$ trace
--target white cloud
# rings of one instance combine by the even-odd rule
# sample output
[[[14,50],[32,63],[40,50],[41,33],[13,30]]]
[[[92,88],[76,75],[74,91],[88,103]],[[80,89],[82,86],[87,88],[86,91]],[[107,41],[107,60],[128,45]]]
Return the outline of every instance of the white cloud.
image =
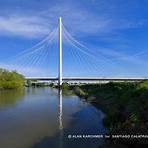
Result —
[[[24,75],[25,76],[47,76],[48,74],[46,69],[42,68],[31,67],[27,66],[21,67],[19,65],[15,64],[10,64],[0,63],[0,67],[5,69],[9,69],[11,71],[16,71]]]
[[[3,35],[8,35],[10,36],[17,35],[25,37],[36,37],[44,35],[48,33],[49,32],[49,28],[48,28],[49,26],[47,25],[45,20],[40,18],[41,17],[29,16],[31,17],[27,16],[11,16],[7,17],[0,17],[0,34]]]
[[[43,14],[49,18],[49,20],[53,20],[57,22],[59,16],[62,16],[63,20],[63,24],[71,30],[71,32],[76,33],[89,33],[106,32],[108,27],[110,26],[112,20],[109,19],[101,16],[102,15],[97,15],[97,16],[91,12],[83,8],[74,6],[75,5],[62,4],[64,5],[57,5],[53,7],[51,7],[47,12],[46,10]]]
[[[118,29],[133,28],[138,27],[143,25],[143,23],[141,20],[137,21],[128,20],[116,18],[113,19],[109,14],[104,15],[103,13],[98,14],[85,8],[86,7],[79,6],[79,7],[71,3],[67,3],[58,5],[50,6],[49,5],[49,10],[45,11],[38,12],[38,10],[34,11],[29,16],[28,13],[24,14],[20,14],[15,11],[14,10],[14,14],[9,14],[6,16],[0,16],[0,35],[7,35],[11,36],[13,35],[17,35],[25,37],[39,37],[45,35],[47,35],[52,29],[56,27],[58,21],[58,17],[61,16],[63,17],[63,22],[68,29],[74,34],[78,34],[81,35],[84,33],[84,35],[88,34],[101,34],[113,32],[113,31]]]

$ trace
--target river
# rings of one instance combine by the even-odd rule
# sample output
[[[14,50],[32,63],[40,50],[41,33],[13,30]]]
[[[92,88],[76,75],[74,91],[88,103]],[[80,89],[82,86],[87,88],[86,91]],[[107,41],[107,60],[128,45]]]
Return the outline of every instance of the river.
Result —
[[[47,87],[45,88],[26,88],[22,91],[8,91],[0,92],[0,147],[3,148],[69,148],[69,147],[73,148],[77,147],[78,148],[86,147],[84,148],[96,148],[104,142],[104,139],[100,138],[88,138],[87,135],[98,135],[105,134],[106,130],[103,125],[102,121],[104,117],[104,113],[97,109],[92,105],[83,100],[76,96],[66,96],[62,95],[62,92],[51,88]]]

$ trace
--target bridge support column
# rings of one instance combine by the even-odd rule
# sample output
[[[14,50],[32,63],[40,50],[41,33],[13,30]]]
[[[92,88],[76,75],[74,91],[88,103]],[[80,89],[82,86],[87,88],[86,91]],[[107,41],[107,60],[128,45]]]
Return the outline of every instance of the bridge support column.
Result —
[[[59,21],[59,86],[63,85],[62,84],[62,19],[60,16]]]

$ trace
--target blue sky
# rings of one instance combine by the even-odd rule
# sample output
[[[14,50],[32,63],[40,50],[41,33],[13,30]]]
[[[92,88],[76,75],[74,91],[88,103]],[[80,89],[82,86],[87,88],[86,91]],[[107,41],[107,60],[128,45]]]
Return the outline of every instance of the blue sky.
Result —
[[[113,65],[101,63],[99,65],[104,67],[104,71],[102,73],[85,71],[85,67],[89,67],[87,64],[76,70],[74,69],[79,65],[75,65],[74,61],[72,60],[68,62],[69,57],[63,57],[65,61],[69,64],[69,70],[65,69],[65,74],[70,75],[74,74],[78,75],[113,76],[148,76],[148,40],[148,8],[147,10],[148,0],[74,0],[4,0],[0,0],[0,64],[4,68],[7,62],[5,59],[12,57],[36,44],[49,34],[57,25],[59,16],[62,16],[64,25],[74,38],[86,46],[101,60],[100,54],[108,59],[113,61]],[[57,64],[51,64],[51,75],[57,74],[55,68]],[[39,75],[40,68],[36,67],[36,71],[29,75]],[[69,48],[66,44],[65,48]],[[74,72],[77,71],[77,74]]]

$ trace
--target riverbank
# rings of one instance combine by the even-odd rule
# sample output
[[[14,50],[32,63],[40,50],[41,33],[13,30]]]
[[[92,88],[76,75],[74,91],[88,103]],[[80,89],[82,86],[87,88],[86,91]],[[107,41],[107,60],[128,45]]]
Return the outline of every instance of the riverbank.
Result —
[[[98,108],[100,109],[100,108],[105,112],[106,116],[104,119],[104,125],[108,128],[109,132],[108,134],[114,134],[127,135],[138,134],[136,135],[142,134],[146,135],[148,130],[148,81],[142,81],[144,82],[126,83],[117,83],[97,84],[82,85],[76,86],[70,86],[64,83],[62,87],[63,91],[68,89],[68,90],[72,91],[81,98],[84,99],[93,104]],[[131,142],[138,143],[147,142],[147,140],[143,138],[144,139],[137,139],[131,140],[130,138],[125,140],[120,138],[116,140],[116,137],[113,141],[116,143],[120,142],[124,143]]]
[[[24,86],[25,79],[24,79],[23,75],[20,74],[15,71],[9,71],[4,69],[0,69],[0,91],[7,90],[11,90],[22,89]]]

